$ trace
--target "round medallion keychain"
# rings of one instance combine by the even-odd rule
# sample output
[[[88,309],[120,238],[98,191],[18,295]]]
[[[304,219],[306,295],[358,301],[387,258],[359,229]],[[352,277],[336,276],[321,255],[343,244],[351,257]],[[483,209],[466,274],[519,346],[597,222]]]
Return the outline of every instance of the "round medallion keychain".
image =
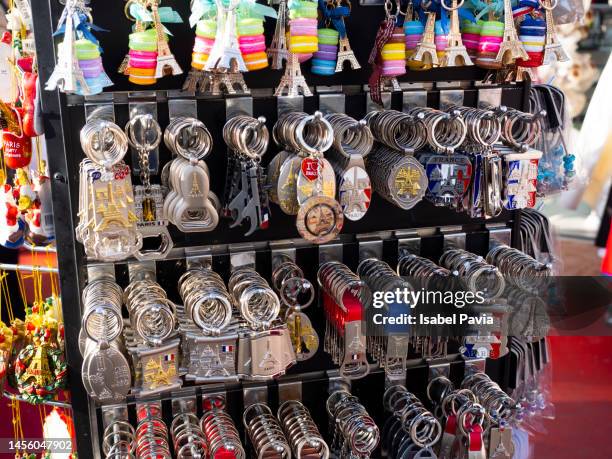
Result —
[[[327,183],[325,169],[331,172],[334,177],[333,169],[329,163],[322,158],[323,152],[331,147],[333,140],[333,130],[329,122],[325,120],[320,112],[316,112],[315,114],[304,119],[298,126],[296,130],[296,137],[309,156],[302,160],[300,172],[298,179],[298,200],[300,204],[296,220],[296,226],[300,235],[306,240],[319,244],[326,243],[338,236],[343,226],[344,217],[341,205],[334,199],[335,193],[335,179],[331,180],[334,188],[333,194],[329,195],[325,188]],[[314,124],[313,132],[305,132],[305,127],[310,124]],[[314,142],[309,142],[314,136],[316,131],[316,137]],[[309,187],[305,186],[307,180]],[[300,188],[300,182],[304,184]]]

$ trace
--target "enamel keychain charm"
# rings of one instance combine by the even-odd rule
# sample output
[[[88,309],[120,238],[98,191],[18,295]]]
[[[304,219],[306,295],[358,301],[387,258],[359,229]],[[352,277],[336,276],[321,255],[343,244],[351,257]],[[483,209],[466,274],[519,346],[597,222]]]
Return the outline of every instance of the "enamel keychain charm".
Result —
[[[460,210],[462,201],[469,189],[472,178],[472,163],[467,155],[456,152],[466,138],[467,128],[460,111],[450,109],[449,113],[429,108],[415,108],[409,113],[414,114],[420,111],[424,114],[424,121],[427,127],[428,142],[434,152],[424,152],[419,156],[419,160],[424,167],[428,178],[428,184],[426,198],[437,206],[445,206]]]
[[[513,109],[507,109],[502,120],[502,130],[501,137],[504,145],[496,145],[495,149],[504,161],[504,188],[505,192],[504,205],[509,210],[535,207],[537,191],[538,165],[542,152],[531,147],[541,134],[541,127],[540,118],[545,116],[545,112],[537,114],[526,113]]]
[[[298,231],[303,238],[317,244],[322,244],[330,241],[336,237],[343,228],[344,218],[341,205],[333,198],[335,191],[330,196],[324,189],[325,175],[329,170],[333,176],[333,170],[329,162],[322,157],[324,152],[331,147],[333,140],[333,130],[330,124],[319,111],[313,115],[304,118],[298,126],[296,136],[312,156],[307,157],[302,160],[299,175],[297,180],[299,208],[296,219],[296,224]],[[320,126],[323,131],[319,141],[313,146],[306,144],[305,129],[310,122]],[[334,179],[331,183],[336,184]]]

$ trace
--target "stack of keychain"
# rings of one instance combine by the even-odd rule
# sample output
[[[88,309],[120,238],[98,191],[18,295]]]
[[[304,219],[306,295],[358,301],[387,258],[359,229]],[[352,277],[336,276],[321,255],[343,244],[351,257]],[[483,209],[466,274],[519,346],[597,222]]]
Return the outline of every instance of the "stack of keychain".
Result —
[[[66,93],[75,93],[81,95],[91,95],[100,93],[107,87],[113,84],[105,72],[103,66],[101,56],[102,51],[98,41],[92,32],[102,30],[93,24],[91,16],[91,8],[86,7],[84,0],[66,0],[66,5],[58,22],[56,35],[63,34],[63,40],[58,46],[58,59],[53,72],[46,84],[46,90],[53,90],[57,88]]]
[[[204,160],[211,151],[213,143],[212,136],[204,124],[195,118],[185,117],[177,117],[171,121],[164,133],[164,143],[173,154],[175,158],[165,165],[162,171],[162,183],[168,190],[158,220],[165,218],[183,232],[206,232],[214,230],[219,223],[220,202],[218,198],[210,189],[210,175],[208,167]]]
[[[252,1],[234,1],[226,2],[220,1],[196,0],[191,2],[192,12],[190,19],[191,26],[196,28],[196,36],[192,56],[192,68],[183,86],[184,90],[195,91],[215,95],[226,93],[231,94],[249,92],[241,72],[261,70],[269,67],[263,25],[265,17],[276,17],[275,11],[271,8]]]
[[[309,318],[303,311],[313,303],[316,295],[314,285],[306,278],[302,269],[288,256],[282,254],[273,259],[272,285],[278,294],[285,312],[285,319],[290,332],[294,351],[298,362],[308,360],[315,355],[319,347],[319,337]]]
[[[362,298],[367,287],[363,281],[343,263],[332,261],[321,264],[317,276],[322,293],[322,302],[326,317],[326,327],[324,345],[324,350],[330,354],[335,364],[339,366],[340,377],[350,379],[358,379],[367,376],[371,370],[366,354],[366,336],[363,327],[363,305]]]
[[[578,168],[576,162],[576,155],[572,153],[568,129],[568,116],[564,93],[554,86],[541,84],[532,86],[530,98],[530,112],[534,114],[546,112],[546,116],[541,118],[542,135],[536,140],[534,147],[542,152],[542,157],[538,164],[537,196],[548,196],[569,189],[575,182],[578,175]]]
[[[225,187],[223,215],[232,219],[230,229],[248,221],[249,228],[245,236],[251,235],[258,229],[266,229],[269,224],[270,213],[267,194],[264,188],[265,178],[264,171],[260,164],[261,159],[267,150],[269,141],[269,132],[265,124],[265,117],[256,118],[241,115],[230,119],[225,125],[223,131],[224,139],[229,148],[229,155]]]
[[[172,35],[163,23],[182,23],[180,16],[171,7],[160,7],[161,0],[129,0],[126,4],[124,9],[126,17],[135,24],[129,38],[129,51],[119,69],[119,73],[123,73],[129,76],[130,82],[139,85],[150,85],[155,84],[157,80],[167,75],[180,75],[182,71],[170,49],[168,35]]]
[[[99,118],[91,118],[80,132],[81,147],[87,157],[80,164],[79,223],[76,228],[76,239],[84,245],[86,255],[94,259],[111,261],[124,259],[138,252],[142,248],[143,239],[136,226],[138,220],[134,202],[134,196],[129,167],[122,161],[128,149],[128,139],[123,130],[111,121]]]
[[[267,174],[271,177],[270,188],[270,201],[277,203],[283,212],[289,215],[297,215],[296,224],[299,233],[305,239],[318,244],[328,242],[337,236],[343,227],[344,217],[341,205],[335,200],[336,192],[336,179],[333,166],[323,155],[333,144],[333,128],[320,112],[310,115],[299,112],[293,112],[280,117],[274,128],[274,137],[283,149],[270,163]]]

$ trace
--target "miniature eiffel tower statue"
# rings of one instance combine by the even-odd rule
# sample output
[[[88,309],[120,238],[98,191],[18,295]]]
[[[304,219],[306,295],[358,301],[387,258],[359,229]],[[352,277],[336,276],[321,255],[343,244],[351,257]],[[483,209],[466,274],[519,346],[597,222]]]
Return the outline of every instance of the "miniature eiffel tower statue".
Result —
[[[461,5],[456,0],[452,0],[452,6],[448,7],[444,1],[442,0],[441,4],[443,8],[450,12],[450,31],[448,35],[448,45],[445,51],[445,61],[444,66],[454,67],[455,66],[473,65],[473,64],[462,41],[459,25],[458,9]]]
[[[398,92],[403,91],[396,77],[385,77],[380,77],[380,89],[382,93],[387,91],[394,92]]]
[[[511,64],[517,59],[529,60],[529,57],[520,40],[517,33],[514,21],[511,3],[511,0],[504,0],[504,31],[503,40],[496,58],[496,60],[504,65]]]
[[[208,71],[192,68],[189,73],[182,87],[182,91],[193,92],[205,93],[210,87],[211,81],[213,77],[213,73]]]
[[[435,39],[435,21],[436,13],[427,13],[427,20],[421,41],[418,45],[414,55],[412,59],[423,63],[437,66],[439,63],[436,50]]]
[[[228,6],[225,6],[223,0],[216,0],[217,8],[217,30],[214,43],[205,67],[206,70],[211,70],[216,68],[229,70],[232,65],[232,60],[236,62],[238,71],[246,72],[247,68],[240,50],[237,36],[236,9],[241,0],[230,0]]]
[[[167,38],[159,14],[158,8],[159,4],[159,0],[151,0],[147,2],[147,6],[150,8],[153,21],[157,36],[157,46],[158,48],[157,63],[155,78],[159,79],[167,74],[174,75],[182,74],[182,70],[178,64],[169,47]]]
[[[562,62],[570,60],[558,39],[556,34],[554,21],[552,11],[555,6],[551,6],[551,0],[539,0],[541,7],[545,10],[546,30],[546,34],[543,61],[544,66],[550,64],[556,61]]]
[[[63,92],[75,92],[80,88],[83,95],[89,95],[90,91],[78,62],[75,45],[75,26],[73,20],[81,11],[86,11],[85,7],[82,0],[68,0],[62,15],[58,23],[58,31],[64,24],[64,38],[62,43],[58,47],[58,59],[54,69],[45,86],[45,90],[53,90],[58,88]]]
[[[228,76],[227,71],[219,69],[211,72],[210,85],[207,92],[212,95],[217,96],[225,94],[234,95],[236,92]]]
[[[348,36],[339,38],[339,51],[337,57],[337,62],[335,72],[337,73],[342,71],[344,66],[344,62],[348,61],[350,65],[352,70],[356,70],[362,68],[357,60],[348,40]]]
[[[289,52],[288,52],[286,35],[287,7],[287,0],[280,0],[275,31],[270,45],[267,51],[267,55],[271,60],[271,69],[280,70],[283,68],[283,62],[288,60]]]
[[[197,91],[199,87],[203,84],[203,80],[206,78],[205,73],[207,72],[192,67],[188,74],[188,75],[184,82],[182,87],[182,91],[195,92]]]
[[[183,87],[183,91],[197,91],[202,94],[219,95],[223,93],[219,88],[218,79],[215,79],[214,71],[201,71],[201,75],[198,76],[198,78],[191,81],[188,80]],[[190,83],[190,87],[186,87],[188,82]]]
[[[300,95],[300,89],[303,95],[307,97],[312,96],[312,93],[307,84],[301,70],[300,64],[298,60],[298,55],[290,52],[285,68],[285,72],[279,84],[274,93],[275,96],[280,96],[287,95],[285,96],[295,97]]]
[[[251,93],[249,89],[245,82],[243,75],[238,69],[238,63],[234,60],[232,60],[230,68],[226,73],[225,81],[227,86],[228,83],[229,85],[235,93],[237,92],[247,94]]]
[[[237,70],[237,64],[233,61],[229,70],[221,69],[217,69],[210,72],[204,71],[203,76],[199,83],[200,91],[202,93],[209,94],[215,96],[226,94],[232,95],[239,94],[249,94],[250,91],[245,82],[242,73]]]

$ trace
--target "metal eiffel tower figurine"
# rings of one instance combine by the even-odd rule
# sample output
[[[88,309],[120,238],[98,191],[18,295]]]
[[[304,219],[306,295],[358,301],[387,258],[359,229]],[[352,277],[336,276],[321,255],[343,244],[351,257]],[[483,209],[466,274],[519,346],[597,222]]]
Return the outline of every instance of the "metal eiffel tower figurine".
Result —
[[[522,43],[519,39],[516,29],[514,21],[511,3],[511,0],[504,0],[504,33],[502,42],[498,53],[496,57],[496,61],[506,65],[513,63],[517,59],[529,60],[529,57]]]
[[[337,73],[343,71],[344,63],[348,61],[352,70],[356,70],[362,68],[357,60],[353,51],[350,46],[348,36],[339,38],[339,51],[337,56],[337,60],[335,72]]]
[[[283,62],[288,60],[289,52],[287,46],[286,35],[287,13],[287,0],[280,0],[275,31],[270,45],[267,51],[267,55],[271,60],[271,69],[279,70],[283,68]]]
[[[247,68],[240,50],[237,36],[236,11],[240,0],[230,0],[228,6],[225,6],[222,0],[216,0],[217,10],[217,31],[214,44],[211,51],[205,67],[206,70],[211,70],[215,68],[229,70],[232,65],[232,60],[236,62],[238,70],[242,72],[246,72]]]
[[[81,92],[85,95],[90,94],[90,91],[78,62],[75,45],[75,26],[73,20],[81,12],[86,13],[86,9],[82,0],[68,0],[66,6],[58,23],[58,29],[64,24],[64,39],[60,46],[58,46],[58,59],[54,69],[45,86],[45,90],[53,90],[58,88],[63,92],[75,92],[80,86]]]
[[[153,21],[153,25],[157,35],[157,45],[158,49],[157,62],[155,77],[158,79],[163,77],[167,74],[172,75],[178,75],[183,73],[180,67],[170,49],[168,44],[168,40],[166,35],[160,18],[158,8],[159,4],[159,0],[149,0],[146,5],[150,8]]]
[[[443,8],[450,12],[450,30],[448,36],[448,44],[445,53],[445,61],[444,66],[468,66],[473,64],[462,41],[459,24],[458,9],[463,5],[464,0],[457,4],[457,0],[452,0],[452,3],[450,7],[442,0],[441,4]]]
[[[556,61],[562,62],[570,60],[558,39],[555,30],[555,26],[552,11],[555,6],[551,4],[551,0],[539,0],[541,7],[545,10],[546,30],[546,36],[544,49],[543,64],[545,65],[550,64]]]
[[[276,96],[280,96],[284,95],[294,97],[300,95],[300,89],[305,97],[312,96],[312,93],[309,88],[301,71],[301,69],[297,54],[293,53],[289,53],[289,57],[287,61],[284,74],[281,78],[279,85],[276,89],[274,95]]]
[[[380,86],[381,92],[389,91],[392,92],[398,92],[403,91],[396,77],[381,77],[380,82]]]
[[[412,59],[416,61],[423,62],[424,64],[439,65],[436,49],[435,40],[435,23],[436,13],[427,13],[427,20],[421,41],[418,45],[414,55]]]
[[[127,75],[127,71],[129,66],[129,62],[130,58],[129,53],[126,54],[121,64],[118,69],[118,73]],[[146,23],[135,18],[135,24],[133,30],[134,33],[143,32],[146,30]],[[141,2],[143,7],[145,7],[144,3]]]
[[[210,76],[210,72],[206,72],[202,70],[192,68],[189,72],[187,77],[184,82],[182,87],[182,91],[194,92],[198,91],[202,91],[202,87]]]

